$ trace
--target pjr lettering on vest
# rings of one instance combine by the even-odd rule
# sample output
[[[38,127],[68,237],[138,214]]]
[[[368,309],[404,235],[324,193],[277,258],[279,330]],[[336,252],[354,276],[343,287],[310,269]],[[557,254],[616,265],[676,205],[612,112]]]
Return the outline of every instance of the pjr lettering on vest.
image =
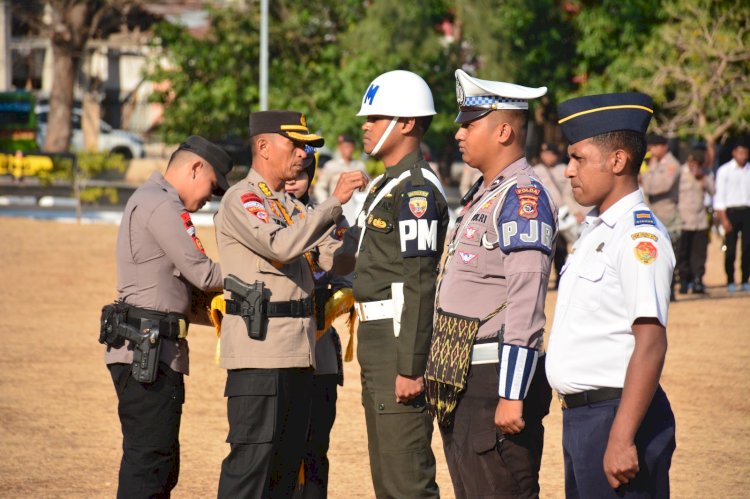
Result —
[[[512,238],[517,237],[525,243],[535,243],[541,240],[541,244],[551,250],[554,233],[552,226],[544,222],[540,224],[538,220],[529,220],[529,225],[527,233],[518,234],[518,223],[515,221],[503,222],[502,227],[503,246],[508,247],[512,243]]]

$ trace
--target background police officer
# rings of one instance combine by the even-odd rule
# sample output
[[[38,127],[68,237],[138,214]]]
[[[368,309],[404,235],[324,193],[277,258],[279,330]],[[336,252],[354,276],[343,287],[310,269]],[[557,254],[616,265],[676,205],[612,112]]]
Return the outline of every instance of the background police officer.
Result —
[[[385,174],[374,181],[360,215],[360,242],[353,287],[360,322],[358,332],[358,359],[361,365],[362,397],[367,426],[370,463],[376,497],[438,497],[438,489],[435,479],[435,460],[431,449],[432,419],[424,409],[423,378],[431,336],[436,267],[441,255],[448,222],[448,207],[439,182],[421,156],[420,142],[435,113],[431,90],[420,76],[406,71],[392,71],[376,77],[366,92],[358,115],[368,117],[362,128],[365,152],[383,161],[387,168]]]
[[[343,288],[351,288],[351,278],[347,276],[336,276],[321,269],[317,263],[318,252],[314,251],[315,262],[316,312],[316,320],[318,324],[317,339],[315,347],[315,370],[313,381],[311,408],[306,450],[304,456],[304,484],[297,489],[294,497],[308,499],[323,498],[327,497],[329,469],[328,451],[330,442],[330,435],[336,416],[337,385],[343,386],[344,378],[342,352],[340,336],[333,326],[326,329],[321,328],[320,324],[325,322],[325,309],[326,303],[333,293]],[[309,211],[316,206],[309,193],[310,179],[314,178],[318,160],[317,154],[310,148],[303,164],[305,169],[299,173],[297,179],[285,183],[285,191],[304,203]],[[340,224],[331,235],[343,245],[343,236],[348,227],[347,220],[340,220]],[[352,244],[346,253],[352,256],[356,248]],[[352,243],[351,237],[347,238],[347,242]]]
[[[486,497],[539,497],[538,475],[542,456],[543,432],[542,419],[549,411],[551,391],[545,379],[542,346],[545,321],[544,307],[556,234],[556,206],[524,157],[528,100],[543,96],[547,89],[476,79],[457,69],[457,92],[460,110],[456,120],[461,126],[455,136],[464,161],[482,174],[452,233],[438,291],[438,316],[449,314],[481,320],[473,345],[465,392],[458,401],[453,424],[440,423],[446,458],[457,498]],[[458,343],[459,338],[443,336],[443,326],[436,326],[433,350],[443,342]],[[446,359],[445,371],[455,359],[431,351],[431,359]]]
[[[310,251],[318,249],[318,265],[325,270],[332,270],[334,253],[341,243],[329,236],[342,218],[341,205],[349,200],[353,191],[366,186],[367,176],[360,171],[342,173],[332,197],[311,211],[284,191],[284,183],[295,178],[304,169],[305,145],[323,146],[323,139],[309,132],[304,115],[290,111],[264,111],[250,114],[252,168],[247,177],[227,190],[216,218],[217,241],[224,277],[232,275],[249,284],[264,282],[263,304],[250,319],[261,323],[260,335],[253,338],[243,318],[227,304],[227,313],[222,320],[221,366],[228,370],[226,388],[230,451],[222,463],[218,494],[222,498],[250,498],[291,497],[295,486],[307,436],[315,357],[315,322],[313,318],[314,264]],[[227,293],[225,298],[238,302],[237,297]],[[341,269],[339,273],[352,272],[350,267]]]
[[[571,180],[577,203],[595,208],[587,215],[581,237],[576,242],[562,274],[547,356],[547,374],[550,383],[560,396],[563,406],[563,446],[566,497],[598,498],[619,497],[669,497],[669,470],[675,446],[675,424],[670,405],[659,383],[667,347],[666,328],[672,275],[675,261],[667,229],[648,208],[638,187],[637,176],[646,148],[645,133],[653,112],[652,98],[640,93],[590,95],[563,102],[558,107],[559,123],[568,142],[570,160],[566,173]]]
[[[141,331],[145,320],[154,319],[159,328],[160,354],[157,379],[151,383],[141,383],[132,378],[133,347],[128,343],[119,348],[108,347],[105,356],[118,396],[118,409],[123,435],[123,454],[119,474],[118,497],[125,498],[168,497],[179,479],[179,430],[184,394],[183,374],[188,374],[188,353],[185,316],[190,310],[192,286],[205,290],[221,290],[220,267],[207,257],[197,236],[189,214],[198,210],[215,194],[220,196],[229,187],[225,176],[232,167],[231,159],[223,150],[200,136],[190,136],[171,157],[165,174],[154,173],[128,200],[119,229],[117,243],[118,299],[128,304],[128,324]]]

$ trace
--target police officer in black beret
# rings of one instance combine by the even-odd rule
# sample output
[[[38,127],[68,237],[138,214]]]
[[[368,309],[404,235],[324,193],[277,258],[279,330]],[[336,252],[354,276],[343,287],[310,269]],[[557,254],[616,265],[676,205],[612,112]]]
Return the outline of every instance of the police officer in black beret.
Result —
[[[226,177],[232,167],[232,161],[225,151],[203,137],[191,136],[179,146],[170,159],[165,174],[155,173],[128,199],[119,229],[116,249],[117,267],[118,321],[137,335],[149,335],[149,340],[136,346],[130,341],[116,335],[101,339],[108,344],[105,357],[118,397],[118,410],[123,438],[123,453],[119,473],[118,498],[138,498],[169,497],[178,480],[180,459],[178,438],[184,395],[183,375],[188,374],[187,315],[191,308],[191,287],[206,291],[220,291],[222,287],[220,266],[207,257],[191,220],[190,213],[197,211],[214,195],[222,195],[229,186]],[[134,362],[134,350],[153,360],[153,368],[142,369],[139,362]]]

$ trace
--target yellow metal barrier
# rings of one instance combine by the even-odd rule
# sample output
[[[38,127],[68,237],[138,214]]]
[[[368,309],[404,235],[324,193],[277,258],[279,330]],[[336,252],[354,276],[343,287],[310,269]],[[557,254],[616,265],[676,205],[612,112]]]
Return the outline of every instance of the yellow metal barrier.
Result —
[[[36,176],[42,173],[48,173],[52,171],[54,165],[51,157],[44,155],[37,155],[33,154],[25,155],[19,151],[15,154],[0,153],[0,175],[7,175],[9,174],[18,179],[24,177]]]

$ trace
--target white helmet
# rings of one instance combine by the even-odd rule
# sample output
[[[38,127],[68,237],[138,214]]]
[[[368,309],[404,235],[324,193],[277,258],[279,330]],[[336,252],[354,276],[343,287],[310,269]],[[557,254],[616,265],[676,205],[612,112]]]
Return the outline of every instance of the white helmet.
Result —
[[[394,70],[380,75],[370,84],[363,97],[362,104],[357,116],[368,116],[372,115],[394,117],[412,117],[431,116],[436,114],[432,94],[428,85],[420,76],[412,72],[401,70]]]

